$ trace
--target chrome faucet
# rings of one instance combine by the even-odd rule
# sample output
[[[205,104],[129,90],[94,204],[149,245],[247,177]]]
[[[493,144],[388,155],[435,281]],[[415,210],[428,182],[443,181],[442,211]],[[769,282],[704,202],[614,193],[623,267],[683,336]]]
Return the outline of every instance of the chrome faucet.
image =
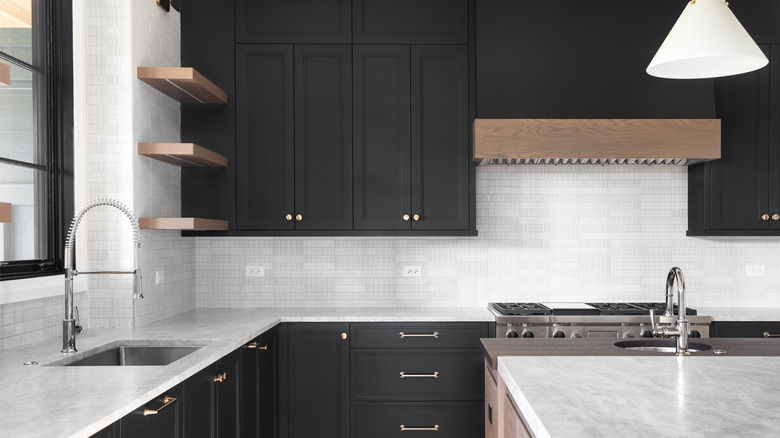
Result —
[[[118,201],[110,199],[99,199],[90,203],[76,214],[71,222],[65,245],[65,318],[63,322],[63,348],[61,352],[67,354],[76,352],[76,335],[81,331],[81,327],[77,325],[77,321],[74,317],[73,288],[73,280],[76,275],[97,274],[128,274],[133,275],[133,299],[143,299],[141,271],[138,267],[138,253],[140,246],[140,231],[137,219],[130,209]],[[88,211],[97,206],[110,206],[118,209],[126,216],[131,223],[133,235],[134,249],[134,266],[132,271],[102,271],[80,272],[75,269],[75,238],[81,219]]]
[[[675,337],[677,341],[676,344],[675,355],[685,356],[690,355],[688,342],[689,336],[689,323],[686,317],[685,294],[685,281],[682,271],[677,267],[673,267],[669,272],[667,276],[666,287],[666,307],[664,316],[674,316],[673,300],[674,301],[673,287],[676,279],[677,284],[678,300],[678,306],[677,319],[673,324],[664,326],[656,325],[654,308],[650,310],[650,316],[652,328],[652,332],[655,337],[668,338]]]

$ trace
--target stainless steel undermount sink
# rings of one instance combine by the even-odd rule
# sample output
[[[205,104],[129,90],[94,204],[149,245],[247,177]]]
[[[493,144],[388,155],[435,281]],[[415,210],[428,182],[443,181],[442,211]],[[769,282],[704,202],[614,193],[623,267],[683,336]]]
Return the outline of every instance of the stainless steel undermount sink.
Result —
[[[182,343],[178,341],[174,343],[162,343],[158,341],[115,341],[115,342],[91,349],[57,361],[49,365],[72,366],[164,366],[174,362],[202,348],[204,344]]]
[[[642,351],[662,353],[670,353],[674,354],[676,350],[676,339],[635,339],[633,340],[619,341],[614,344],[617,347],[629,350],[638,351]],[[693,353],[712,349],[712,345],[694,342],[689,342],[689,352]]]

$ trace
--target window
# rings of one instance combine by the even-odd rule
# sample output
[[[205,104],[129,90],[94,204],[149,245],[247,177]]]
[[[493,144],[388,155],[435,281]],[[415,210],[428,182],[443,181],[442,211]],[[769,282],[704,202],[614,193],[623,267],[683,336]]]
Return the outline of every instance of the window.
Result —
[[[0,280],[48,275],[62,272],[62,262],[65,233],[73,209],[72,166],[73,162],[72,53],[72,0],[0,0],[0,203],[10,204],[11,220],[0,223]]]

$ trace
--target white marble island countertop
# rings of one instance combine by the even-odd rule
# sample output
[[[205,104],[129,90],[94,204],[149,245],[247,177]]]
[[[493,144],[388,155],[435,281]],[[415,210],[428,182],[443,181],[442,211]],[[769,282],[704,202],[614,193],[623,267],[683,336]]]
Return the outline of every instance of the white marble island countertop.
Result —
[[[350,308],[328,309],[199,309],[134,329],[85,329],[77,338],[78,353],[116,341],[148,341],[153,344],[162,341],[182,341],[203,345],[200,349],[167,366],[93,367],[47,366],[63,358],[59,350],[63,347],[61,338],[0,352],[0,404],[3,410],[0,416],[0,437],[89,437],[115,421],[281,322],[375,322],[416,321],[420,322],[471,321],[489,322],[495,319],[486,307],[478,308]],[[25,366],[26,361],[36,361],[38,365]]]
[[[626,356],[616,357],[578,356],[499,357],[499,371],[531,431],[537,438],[584,437],[762,437],[777,436],[780,425],[780,357],[679,357],[671,356]]]

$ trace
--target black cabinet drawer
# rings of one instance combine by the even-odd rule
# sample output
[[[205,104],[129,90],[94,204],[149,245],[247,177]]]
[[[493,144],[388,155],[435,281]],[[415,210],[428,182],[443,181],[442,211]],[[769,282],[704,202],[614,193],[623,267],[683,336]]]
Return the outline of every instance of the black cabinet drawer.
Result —
[[[767,337],[780,339],[780,322],[774,321],[717,321],[712,323],[711,330],[711,337],[730,338],[762,338]],[[771,335],[778,335],[776,336],[765,336],[764,333]]]
[[[182,387],[178,386],[169,390],[120,419],[118,436],[123,437],[174,438],[180,436],[180,425]]]
[[[484,436],[484,427],[482,415],[483,406],[481,402],[438,402],[434,403],[352,403],[352,438],[421,437],[429,436],[439,438],[472,438]],[[424,430],[409,431],[409,428],[428,429]],[[408,430],[403,431],[402,426]]]
[[[469,12],[469,0],[391,0],[353,0],[353,43],[358,44],[468,44]]]
[[[353,401],[398,400],[425,401],[449,399],[454,400],[479,400],[484,397],[483,366],[483,357],[479,350],[471,349],[442,349],[425,351],[417,350],[367,350],[353,350],[351,354],[351,389]]]
[[[473,347],[478,349],[481,345],[479,339],[489,337],[488,323],[455,323],[451,322],[433,323],[407,322],[409,323],[351,323],[351,348],[462,348]]]

